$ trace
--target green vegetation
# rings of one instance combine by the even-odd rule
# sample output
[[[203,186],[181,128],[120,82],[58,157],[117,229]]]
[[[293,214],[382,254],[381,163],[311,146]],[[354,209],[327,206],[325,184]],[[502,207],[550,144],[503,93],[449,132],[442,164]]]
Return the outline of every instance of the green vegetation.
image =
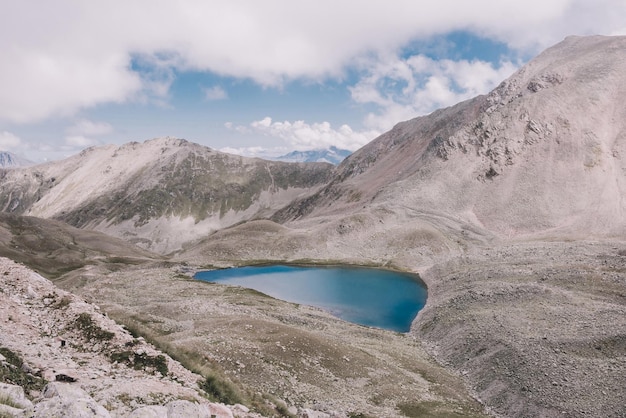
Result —
[[[131,351],[122,351],[120,352],[113,352],[110,357],[112,362],[116,362],[124,364],[137,370],[151,371],[151,370],[159,372],[162,376],[167,376],[168,372],[167,360],[163,355],[151,356],[145,353],[138,353]]]
[[[112,340],[114,336],[114,333],[104,330],[95,323],[92,318],[88,313],[81,313],[77,318],[75,322],[76,328],[80,330],[83,334],[86,339],[90,341],[99,341],[103,342]]]
[[[9,396],[4,394],[0,394],[0,405],[5,405],[13,408],[17,408],[19,409],[23,407],[19,404],[13,401],[13,399]]]
[[[373,418],[368,415],[367,415],[363,413],[351,412],[348,414],[348,418]]]
[[[221,402],[227,404],[231,404],[242,403],[242,399],[235,387],[227,380],[216,375],[207,375],[204,380],[199,383],[200,388],[208,395],[211,400]]]
[[[268,394],[261,395],[247,391],[238,383],[224,376],[220,370],[220,366],[212,362],[205,357],[199,356],[197,352],[182,347],[176,346],[164,340],[164,336],[151,330],[148,324],[135,317],[115,317],[116,321],[121,324],[136,338],[140,336],[181,364],[185,368],[203,377],[198,385],[208,399],[229,404],[239,403],[248,406],[253,412],[257,412],[263,416],[290,418],[294,416],[289,413],[287,407]],[[125,351],[112,356],[112,361],[117,361],[135,367],[134,359],[125,359],[131,355]]]
[[[23,361],[20,356],[7,348],[3,347],[0,347],[0,353],[6,358],[6,362],[0,365],[0,382],[2,382],[22,386],[26,394],[33,390],[37,391],[41,391],[47,382],[40,377],[27,372],[22,369]]]

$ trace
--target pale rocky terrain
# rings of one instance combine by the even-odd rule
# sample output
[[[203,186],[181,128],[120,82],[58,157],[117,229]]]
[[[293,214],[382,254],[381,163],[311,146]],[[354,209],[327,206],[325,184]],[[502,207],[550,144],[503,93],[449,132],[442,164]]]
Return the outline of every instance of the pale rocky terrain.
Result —
[[[186,416],[207,417],[259,416],[246,413],[248,408],[212,403],[203,398],[197,383],[202,377],[192,373],[142,339],[136,339],[127,331],[107,317],[98,307],[56,287],[48,280],[28,269],[5,258],[0,258],[0,347],[20,357],[23,363],[20,369],[32,383],[26,395],[19,385],[1,384],[0,396],[8,394],[17,405],[9,406],[0,401],[0,416],[48,417],[55,416],[81,416],[107,417],[111,416],[162,417]],[[146,360],[146,366],[140,369],[111,358],[117,353],[134,353]],[[3,369],[10,371],[14,366],[9,365],[4,355],[0,358]]]
[[[107,315],[175,355],[193,359],[195,367],[213,371],[237,387],[247,401],[262,398],[284,406],[267,415],[322,417],[469,416],[544,417],[626,417],[626,315],[626,37],[570,37],[539,55],[491,93],[400,124],[353,154],[335,169],[324,166],[285,166],[287,186],[277,186],[275,172],[263,163],[217,156],[237,172],[268,173],[256,188],[231,190],[244,197],[245,205],[210,209],[201,204],[208,195],[176,194],[178,188],[186,189],[197,160],[186,158],[182,172],[160,156],[204,155],[208,151],[178,140],[166,139],[86,151],[86,155],[45,168],[46,173],[87,164],[110,164],[114,155],[88,160],[85,156],[121,152],[129,162],[139,149],[150,167],[165,167],[161,176],[125,175],[123,164],[113,170],[119,182],[151,193],[123,193],[119,199],[86,201],[76,193],[88,170],[57,187],[41,167],[3,171],[0,180],[3,211],[56,218],[84,229],[78,230],[36,218],[9,217],[0,224],[0,252],[49,274],[58,286],[100,306]],[[319,310],[279,301],[249,290],[195,282],[190,276],[198,269],[272,262],[366,265],[419,273],[428,287],[428,302],[406,335],[344,323]],[[160,253],[116,251],[110,241],[101,249],[97,235],[84,236],[85,229],[98,229]],[[194,204],[190,206],[172,204],[158,206],[164,196],[183,196]],[[80,258],[81,242],[91,245],[81,260],[61,269],[56,260]],[[318,173],[311,184],[302,183],[308,173]],[[202,172],[212,159],[203,157]],[[73,237],[70,246],[58,237]],[[168,180],[153,184],[147,178]],[[56,242],[50,249],[40,242]],[[66,202],[74,209],[64,214]],[[253,200],[269,198],[265,205]]]
[[[142,143],[133,142],[120,146],[111,145],[89,148],[68,159],[23,169],[0,170],[0,210],[9,213],[61,220],[76,227],[104,232],[150,250],[165,253],[180,249],[183,243],[204,237],[214,231],[252,218],[268,216],[304,192],[326,183],[334,167],[327,163],[288,163],[250,158],[227,154],[181,139],[166,137],[146,141]]]

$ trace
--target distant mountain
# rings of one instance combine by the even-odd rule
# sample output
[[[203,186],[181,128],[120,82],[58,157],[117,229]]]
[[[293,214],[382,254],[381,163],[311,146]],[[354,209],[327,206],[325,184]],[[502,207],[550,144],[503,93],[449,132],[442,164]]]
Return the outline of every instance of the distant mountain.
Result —
[[[178,249],[185,242],[204,237],[214,231],[253,218],[269,215],[306,191],[320,187],[328,181],[334,166],[326,163],[289,163],[230,155],[182,139],[170,138],[159,138],[140,143],[134,142],[119,146],[112,145],[89,148],[70,158],[31,167],[0,171],[0,211],[63,221],[76,227],[101,231],[158,252],[167,252]]]
[[[4,151],[0,151],[0,168],[8,168],[29,166],[34,164],[34,163],[24,158],[20,157],[13,153]]]
[[[344,149],[340,149],[333,146],[327,149],[323,149],[304,151],[294,151],[273,159],[277,161],[292,162],[327,162],[336,165],[342,162],[345,158],[349,156],[352,152]]]

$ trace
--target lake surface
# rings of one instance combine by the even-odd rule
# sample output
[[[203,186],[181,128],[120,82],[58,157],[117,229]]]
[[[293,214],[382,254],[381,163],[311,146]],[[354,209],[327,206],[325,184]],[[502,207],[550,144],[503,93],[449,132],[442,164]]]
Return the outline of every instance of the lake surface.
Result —
[[[248,267],[196,272],[195,278],[205,281],[251,288],[281,300],[318,307],[325,310],[342,319],[354,323],[401,332],[407,332],[418,311],[424,306],[427,296],[426,288],[416,275],[374,269],[345,267],[303,267],[275,265],[259,267]]]

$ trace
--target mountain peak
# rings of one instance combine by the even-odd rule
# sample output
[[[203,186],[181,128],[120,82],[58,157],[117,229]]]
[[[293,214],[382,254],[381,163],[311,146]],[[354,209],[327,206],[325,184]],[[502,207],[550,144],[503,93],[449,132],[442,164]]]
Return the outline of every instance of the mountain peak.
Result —
[[[5,151],[0,151],[0,168],[7,168],[22,167],[27,166],[35,164],[34,163],[24,158],[20,157],[13,153]]]

